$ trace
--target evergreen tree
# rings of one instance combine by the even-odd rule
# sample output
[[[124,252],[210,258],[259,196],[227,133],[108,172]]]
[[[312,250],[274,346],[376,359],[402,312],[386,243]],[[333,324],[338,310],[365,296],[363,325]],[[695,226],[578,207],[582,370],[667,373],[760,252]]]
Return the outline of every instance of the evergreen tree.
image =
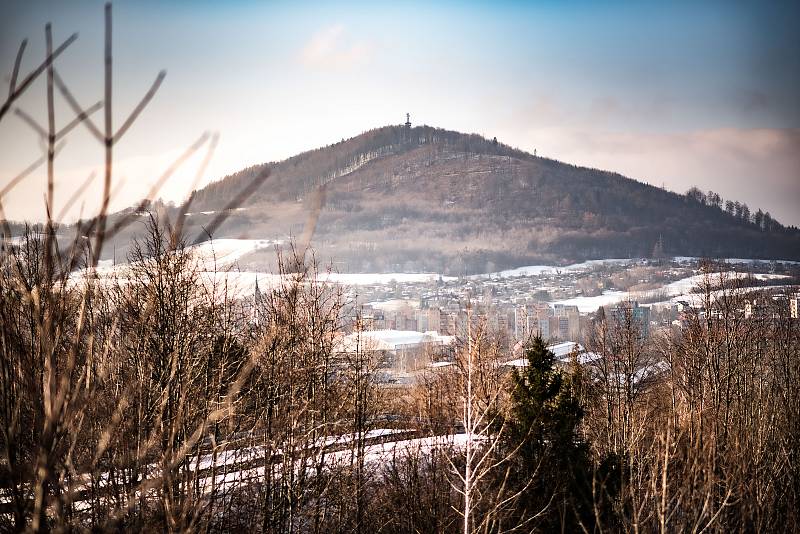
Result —
[[[756,212],[753,219],[754,224],[760,229],[764,228],[763,227],[763,221],[764,215],[761,209],[759,208]]]
[[[556,530],[576,531],[580,529],[578,521],[592,529],[591,484],[591,467],[588,458],[588,448],[577,432],[584,413],[574,391],[572,377],[554,368],[555,357],[540,337],[535,337],[526,348],[527,366],[520,372],[515,371],[512,382],[510,419],[506,423],[509,429],[505,438],[507,451],[515,451],[513,482],[523,489],[517,507],[522,518],[544,511],[537,526],[547,531]]]
[[[665,259],[666,256],[663,245],[663,240],[660,234],[658,240],[655,245],[652,254],[652,259],[656,260],[660,260]]]
[[[763,225],[764,231],[768,232],[772,231],[773,227],[775,223],[774,219],[771,216],[769,212],[765,212],[763,216]]]
[[[749,223],[750,221],[750,210],[746,203],[743,203],[741,208],[742,210],[741,218],[745,223]]]

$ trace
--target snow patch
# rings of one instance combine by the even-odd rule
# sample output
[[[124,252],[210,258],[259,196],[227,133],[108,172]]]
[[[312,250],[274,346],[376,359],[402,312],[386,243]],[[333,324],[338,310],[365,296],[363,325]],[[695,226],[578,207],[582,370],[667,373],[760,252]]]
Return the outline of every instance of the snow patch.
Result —
[[[197,254],[198,258],[204,263],[207,270],[212,270],[230,266],[247,254],[281,244],[281,240],[253,239],[239,239],[226,238],[211,240],[189,247],[189,251]]]
[[[630,299],[631,293],[624,291],[605,291],[601,295],[589,297],[582,296],[553,302],[553,304],[573,305],[578,307],[579,313],[588,313],[596,311],[600,307],[615,304]]]
[[[557,272],[580,272],[589,271],[607,265],[625,265],[638,261],[633,259],[601,259],[599,260],[590,260],[565,266],[541,265],[537,265],[525,266],[513,269],[471,276],[470,278],[505,278],[531,276],[540,276],[544,274],[553,274]]]

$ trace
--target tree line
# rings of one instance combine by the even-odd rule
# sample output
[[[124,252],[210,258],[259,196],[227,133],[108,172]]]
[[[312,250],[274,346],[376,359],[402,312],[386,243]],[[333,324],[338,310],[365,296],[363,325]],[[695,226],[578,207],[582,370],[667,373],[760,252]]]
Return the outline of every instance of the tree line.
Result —
[[[711,190],[704,192],[698,188],[693,186],[684,194],[689,201],[699,204],[715,208],[722,211],[734,219],[740,220],[745,223],[752,224],[758,229],[765,232],[771,232],[786,229],[781,223],[772,217],[768,211],[764,212],[760,208],[752,214],[750,209],[746,203],[732,200],[725,200],[717,193]]]

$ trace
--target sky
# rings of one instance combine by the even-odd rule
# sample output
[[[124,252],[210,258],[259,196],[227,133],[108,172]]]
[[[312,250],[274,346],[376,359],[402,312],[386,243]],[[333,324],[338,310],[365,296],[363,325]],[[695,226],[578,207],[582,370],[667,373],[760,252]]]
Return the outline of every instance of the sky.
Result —
[[[135,204],[178,156],[206,131],[220,135],[212,160],[199,179],[202,185],[254,164],[276,161],[388,124],[402,124],[408,111],[412,122],[493,137],[509,145],[574,164],[611,170],[680,193],[694,185],[769,212],[783,224],[800,224],[800,2],[431,2],[231,2],[122,0],[113,3],[114,89],[113,122],[120,126],[162,68],[168,73],[156,96],[115,148],[115,209]],[[0,1],[0,89],[5,96],[19,42],[29,38],[21,71],[27,73],[44,58],[44,24],[51,21],[57,45],[75,31],[80,35],[56,62],[57,70],[84,107],[103,98],[103,2],[91,1]],[[102,177],[103,147],[82,126],[72,131],[56,160],[55,214],[61,212],[70,196],[92,173]],[[43,153],[37,133],[12,113],[0,120],[0,189]],[[2,199],[7,217],[38,221],[44,216],[45,172],[41,167]],[[165,200],[180,201],[190,192],[205,154],[201,150],[187,161],[159,193]],[[43,75],[16,104],[46,125],[45,85]],[[103,191],[97,177],[64,217],[65,222],[96,211]],[[63,126],[75,117],[65,101],[56,94],[56,126]],[[102,126],[102,110],[94,119]]]

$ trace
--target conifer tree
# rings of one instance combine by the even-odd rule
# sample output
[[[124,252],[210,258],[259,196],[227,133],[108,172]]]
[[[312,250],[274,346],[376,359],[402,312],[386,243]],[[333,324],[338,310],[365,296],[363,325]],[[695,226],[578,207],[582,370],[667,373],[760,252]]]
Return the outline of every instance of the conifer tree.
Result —
[[[506,440],[509,450],[517,450],[515,483],[527,486],[518,504],[521,513],[528,516],[539,515],[538,526],[547,530],[551,527],[557,530],[559,525],[570,525],[579,530],[578,522],[586,524],[592,520],[588,516],[591,509],[591,470],[588,459],[588,448],[577,432],[583,416],[583,410],[573,390],[572,377],[554,367],[555,357],[539,336],[531,340],[525,352],[527,364],[523,370],[513,372],[510,421]]]

